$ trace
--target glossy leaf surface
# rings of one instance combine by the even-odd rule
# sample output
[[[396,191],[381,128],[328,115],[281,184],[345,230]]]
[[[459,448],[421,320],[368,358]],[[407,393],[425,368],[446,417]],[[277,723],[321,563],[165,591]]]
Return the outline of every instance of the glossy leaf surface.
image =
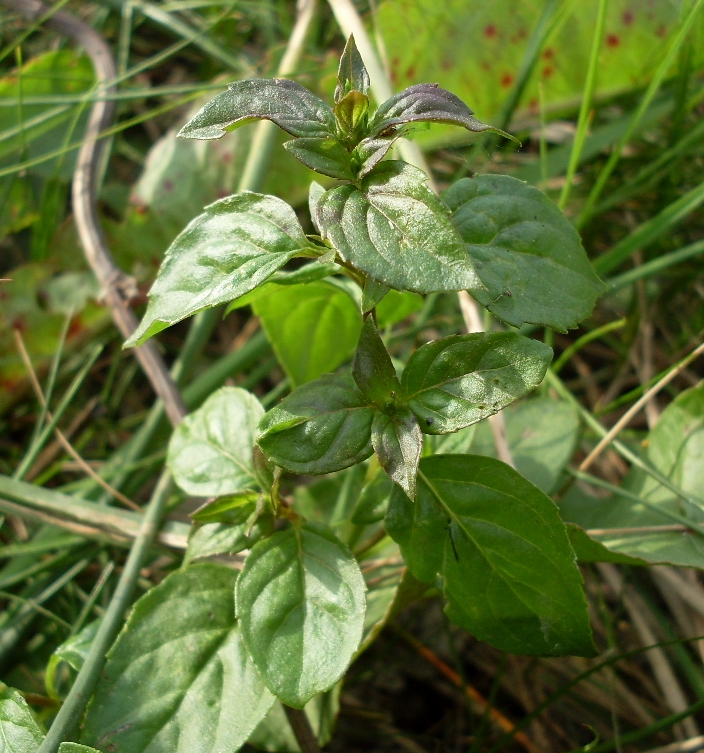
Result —
[[[340,186],[325,193],[317,204],[317,222],[324,237],[330,241],[344,259],[362,271],[390,287],[424,293],[482,287],[465,249],[462,239],[450,220],[447,207],[428,187],[426,177],[422,171],[405,163],[390,161],[378,166],[376,170],[361,181],[361,190],[351,185]]]
[[[400,486],[409,498],[414,499],[416,492],[416,475],[423,444],[423,438],[416,416],[408,409],[399,409],[390,414],[376,413],[372,425],[372,445],[382,468],[394,482]]]
[[[253,547],[237,582],[236,595],[237,611],[248,650],[268,687],[283,703],[301,709],[311,697],[334,686],[346,669],[361,640],[365,606],[363,578],[356,561],[349,550],[323,525],[308,523],[278,533]]]
[[[460,126],[474,132],[492,131],[511,137],[499,130],[485,124],[473,117],[473,111],[457,96],[435,84],[425,83],[413,85],[393,96],[380,105],[369,124],[369,136],[373,138],[401,125],[414,122],[424,122],[445,123]]]
[[[401,392],[401,386],[390,358],[372,317],[368,316],[364,322],[352,364],[352,375],[359,389],[368,401],[375,404],[381,409],[394,404],[395,398]]]
[[[110,652],[95,694],[87,712],[81,742],[117,753],[218,753],[238,749],[271,707],[275,699],[264,685],[244,647],[234,615],[233,595],[236,572],[228,568],[202,563],[172,574],[138,601],[125,627]]]
[[[183,419],[173,433],[169,444],[167,461],[176,482],[187,493],[198,496],[222,496],[257,487],[252,462],[252,451],[255,441],[256,428],[265,411],[255,396],[241,388],[223,387],[211,395],[201,407]]]
[[[225,133],[254,120],[263,119],[270,120],[285,131],[296,137],[328,138],[335,135],[335,120],[331,107],[300,84],[286,79],[250,79],[229,84],[227,91],[220,93],[203,107],[201,111],[184,126],[179,133],[180,137],[203,139],[220,139]]]
[[[149,295],[150,302],[141,324],[125,345],[137,345],[163,329],[203,309],[233,300],[257,287],[299,252],[308,247],[308,242],[292,208],[280,199],[250,192],[245,192],[216,201],[191,222],[170,246]]]
[[[44,739],[44,735],[34,718],[26,701],[17,691],[7,687],[0,691],[0,752],[5,753],[35,753]]]
[[[373,413],[349,373],[327,374],[296,389],[265,415],[260,423],[258,445],[275,463],[283,468],[301,474],[321,474],[341,470],[362,461],[371,454],[371,426]]]
[[[594,651],[581,577],[563,524],[551,499],[508,466],[491,457],[442,455],[421,460],[415,504],[397,489],[393,491],[386,523],[387,532],[400,544],[404,558],[417,579],[429,581],[437,572],[443,575],[448,617],[480,639],[510,653],[546,655],[593,655]]]
[[[541,383],[552,356],[552,349],[540,342],[512,333],[477,333],[452,336],[423,345],[412,354],[402,375],[403,400],[419,419],[422,431],[431,434],[442,434],[456,431],[495,413],[532,390]]]
[[[351,155],[340,143],[337,139],[331,138],[326,139],[318,138],[302,138],[286,142],[284,148],[310,169],[325,175],[342,180],[354,180],[354,175],[352,171],[350,159]]]
[[[537,189],[509,176],[484,175],[458,181],[442,195],[453,211],[453,220],[466,243],[467,252],[475,267],[481,286],[467,288],[480,303],[501,319],[517,327],[525,323],[544,325],[560,331],[576,327],[579,322],[590,314],[597,298],[606,288],[591,267],[576,230],[550,199]]]
[[[334,98],[336,103],[351,91],[356,91],[366,95],[369,89],[370,81],[368,73],[352,35],[350,35],[344,49],[339,63],[337,81]]]

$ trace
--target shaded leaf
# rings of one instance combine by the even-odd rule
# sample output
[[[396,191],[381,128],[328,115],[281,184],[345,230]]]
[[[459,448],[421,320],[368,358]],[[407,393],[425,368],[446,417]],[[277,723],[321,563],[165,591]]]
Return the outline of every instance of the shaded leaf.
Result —
[[[372,453],[371,428],[373,412],[356,386],[349,372],[335,374],[327,374],[296,389],[265,415],[260,423],[258,445],[279,466],[300,474],[321,474],[341,470],[364,460]]]
[[[174,431],[168,446],[167,463],[179,487],[190,494],[200,496],[220,496],[257,488],[253,467],[252,450],[257,426],[265,411],[255,396],[241,388],[224,387],[214,392],[201,407],[184,418]]]
[[[390,287],[424,293],[482,287],[466,252],[461,238],[450,220],[447,207],[429,188],[425,173],[403,162],[389,161],[378,166],[376,170],[361,181],[361,190],[351,185],[340,186],[325,193],[316,205],[317,222],[324,237],[329,240],[343,258],[365,273]]]
[[[233,595],[236,572],[222,566],[200,564],[172,574],[138,600],[125,627],[110,652],[95,694],[87,712],[81,742],[119,753],[219,753],[238,749],[271,707],[275,699],[263,684],[242,643],[240,631],[235,621]]]
[[[278,533],[254,546],[247,558],[236,587],[236,606],[247,648],[268,687],[283,703],[301,709],[311,697],[334,686],[344,673],[360,642],[364,617],[364,580],[353,555],[327,528],[318,524],[308,523]]]
[[[581,577],[563,524],[551,499],[511,468],[491,457],[441,455],[421,460],[418,478],[418,490],[415,504],[397,489],[393,491],[386,521],[387,532],[400,544],[404,558],[417,579],[429,581],[437,571],[443,578],[448,617],[480,639],[510,653],[546,655],[594,655],[594,651]]]
[[[44,734],[35,720],[26,701],[17,691],[7,687],[0,691],[0,752],[5,753],[35,753],[44,739]]]
[[[414,499],[416,492],[416,475],[423,444],[423,437],[416,417],[409,409],[399,409],[390,414],[376,413],[372,425],[372,445],[382,468],[394,482],[400,486],[409,498]]]
[[[351,167],[351,155],[337,139],[331,138],[326,139],[318,138],[302,138],[288,141],[284,144],[284,148],[305,165],[311,169],[325,175],[342,180],[353,180],[354,176]]]
[[[203,309],[233,300],[255,288],[302,250],[308,248],[308,242],[292,208],[280,199],[250,192],[244,192],[217,201],[192,221],[170,246],[149,295],[150,302],[141,324],[125,346],[137,345],[167,327]]]
[[[374,476],[362,489],[355,504],[350,520],[357,525],[369,525],[384,519],[393,487],[393,483],[386,473],[377,472]]]
[[[473,117],[473,111],[457,96],[435,84],[424,83],[414,85],[394,95],[379,106],[369,124],[369,136],[373,138],[401,125],[413,122],[424,122],[445,123],[460,126],[474,132],[492,131],[514,140],[511,136],[500,130],[487,125]]]
[[[367,401],[374,404],[381,409],[394,405],[396,396],[401,392],[401,386],[390,358],[377,329],[372,317],[368,316],[364,322],[352,364],[352,375],[357,385]]]
[[[478,333],[452,336],[423,345],[414,352],[408,362],[402,376],[403,400],[419,419],[422,431],[431,434],[442,434],[457,431],[499,411],[535,388],[541,383],[552,356],[552,350],[541,342],[512,333]]]
[[[203,139],[221,138],[225,133],[254,120],[263,119],[270,120],[285,131],[296,137],[328,138],[336,135],[336,125],[332,110],[326,103],[300,84],[286,79],[250,79],[229,84],[227,91],[220,93],[204,106],[201,111],[184,126],[179,133],[180,137]]]
[[[384,284],[377,281],[367,276],[362,293],[361,306],[361,310],[363,314],[367,314],[378,305],[389,292],[390,288]]]
[[[576,230],[550,199],[537,189],[510,176],[482,175],[471,179],[462,179],[450,187],[442,196],[453,211],[453,220],[467,245],[467,252],[473,263],[481,285],[467,288],[480,303],[501,319],[517,327],[525,323],[544,325],[560,331],[576,327],[579,322],[590,314],[597,298],[606,288],[591,267]]]

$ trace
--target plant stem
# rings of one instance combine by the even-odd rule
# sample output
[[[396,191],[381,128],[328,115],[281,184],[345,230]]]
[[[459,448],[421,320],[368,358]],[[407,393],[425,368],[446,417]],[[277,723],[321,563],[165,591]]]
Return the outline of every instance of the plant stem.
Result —
[[[282,704],[288,720],[295,735],[298,743],[301,749],[302,753],[320,753],[321,750],[317,739],[313,731],[307,716],[303,710],[290,707],[284,704]]]

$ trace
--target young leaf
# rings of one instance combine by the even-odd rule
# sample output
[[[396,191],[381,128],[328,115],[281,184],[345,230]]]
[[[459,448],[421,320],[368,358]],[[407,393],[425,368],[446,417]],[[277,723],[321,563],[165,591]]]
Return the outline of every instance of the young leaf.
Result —
[[[208,102],[180,131],[178,135],[185,138],[206,139],[217,139],[240,126],[258,119],[270,120],[285,131],[296,137],[323,138],[335,137],[336,124],[332,108],[302,85],[286,79],[252,79],[229,84],[227,91],[221,93]]]
[[[354,556],[327,528],[319,524],[307,523],[278,533],[254,546],[246,560],[236,586],[236,606],[244,640],[250,654],[267,686],[282,702],[301,709],[314,694],[332,688],[345,671],[361,639],[365,608],[364,581]]]
[[[372,453],[371,430],[373,411],[355,384],[349,372],[327,374],[296,389],[265,415],[259,425],[259,446],[277,465],[299,474],[322,474],[344,469],[362,461]]]
[[[138,600],[125,627],[110,652],[94,697],[87,711],[81,742],[119,753],[216,753],[238,750],[275,701],[273,695],[267,690],[242,643],[241,632],[235,620],[233,595],[236,572],[228,568],[210,564],[198,564],[172,574]]]
[[[350,35],[343,51],[340,61],[334,98],[336,103],[342,100],[350,91],[357,91],[364,95],[368,93],[370,82],[369,76],[361,56],[352,35]]]
[[[441,455],[421,460],[415,504],[397,489],[393,492],[386,520],[387,531],[399,543],[406,563],[417,578],[430,581],[435,571],[443,575],[448,617],[480,639],[511,653],[536,655],[595,654],[581,579],[564,525],[552,500],[508,466],[495,459],[478,456]]]
[[[36,753],[44,738],[44,734],[35,720],[26,701],[16,690],[7,687],[0,691],[0,752],[5,753]]]
[[[473,117],[473,111],[455,95],[435,84],[424,83],[411,86],[382,103],[375,113],[368,126],[369,136],[374,137],[393,131],[400,125],[415,122],[428,122],[443,123],[460,126],[474,132],[490,131],[514,140],[509,134],[485,124]]]
[[[365,283],[362,294],[361,305],[362,314],[367,314],[379,304],[391,289],[384,284],[377,281],[370,277],[366,277]]]
[[[422,431],[431,434],[446,434],[470,425],[497,412],[535,388],[541,383],[552,357],[552,350],[541,342],[513,333],[478,333],[474,334],[451,336],[422,346],[411,355],[402,376],[403,400],[419,419]]]
[[[252,453],[256,428],[265,411],[255,396],[241,388],[223,387],[211,395],[200,408],[182,420],[174,432],[169,443],[167,462],[178,486],[188,493],[197,496],[221,496],[257,488],[252,461]]]
[[[363,325],[359,340],[352,364],[352,375],[357,385],[367,401],[376,405],[380,410],[394,405],[396,396],[400,393],[401,387],[389,355],[380,336],[372,317],[368,316]]]
[[[416,417],[409,409],[399,409],[388,415],[381,413],[375,414],[372,426],[372,444],[381,466],[391,479],[400,486],[410,499],[414,499],[416,494],[416,475],[423,444],[423,437]]]
[[[597,297],[607,289],[591,267],[576,230],[549,198],[536,188],[509,176],[483,175],[458,181],[442,195],[453,211],[453,220],[467,245],[467,252],[473,261],[481,283],[479,288],[468,287],[469,292],[484,306],[499,318],[516,327],[526,323],[548,326],[561,332],[574,327],[591,312]]]
[[[203,309],[230,301],[251,291],[309,245],[293,209],[280,199],[251,192],[245,192],[216,201],[191,222],[170,246],[149,295],[150,302],[142,322],[124,347],[135,346],[169,326]]]
[[[317,204],[317,222],[324,237],[330,241],[342,258],[372,277],[390,287],[424,293],[461,290],[481,285],[461,238],[450,220],[447,206],[427,187],[427,178],[422,171],[403,162],[387,161],[361,181],[361,190],[351,185],[340,186],[325,193]]]
[[[292,140],[284,143],[284,148],[306,166],[319,173],[341,180],[354,180],[354,175],[351,166],[351,155],[340,143],[337,139],[329,138],[325,139],[319,138],[302,138]]]
[[[351,163],[352,169],[359,180],[372,171],[376,166],[387,154],[396,139],[400,135],[397,131],[393,137],[389,137],[365,138],[356,146],[351,155]]]

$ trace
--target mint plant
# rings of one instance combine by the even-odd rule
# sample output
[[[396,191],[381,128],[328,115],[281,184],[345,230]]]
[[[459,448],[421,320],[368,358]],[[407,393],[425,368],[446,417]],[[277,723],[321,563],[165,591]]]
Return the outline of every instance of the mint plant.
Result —
[[[292,207],[272,196],[246,191],[210,204],[173,242],[158,273],[142,323],[127,345],[138,345],[165,328],[209,306],[242,304],[245,296],[266,283],[304,284],[333,278],[360,303],[361,333],[351,364],[300,385],[266,413],[255,396],[240,388],[223,387],[176,428],[167,459],[177,484],[185,493],[210,498],[197,512],[184,566],[140,600],[110,656],[85,721],[83,743],[112,751],[181,750],[198,719],[208,719],[198,750],[233,750],[264,731],[278,701],[293,708],[323,708],[357,652],[368,645],[393,610],[435,586],[444,593],[448,618],[480,639],[513,653],[544,655],[595,653],[580,575],[565,527],[551,498],[509,466],[490,457],[444,452],[443,443],[424,439],[457,433],[503,409],[541,384],[553,354],[548,346],[513,330],[449,336],[420,346],[402,367],[392,361],[377,323],[377,307],[391,289],[422,294],[466,291],[510,328],[532,323],[564,331],[588,315],[604,286],[592,270],[575,229],[540,191],[508,176],[484,175],[458,181],[439,197],[429,188],[424,172],[402,161],[385,159],[394,143],[418,122],[434,122],[508,135],[478,121],[463,101],[433,83],[412,86],[372,110],[367,71],[351,37],[341,58],[333,107],[293,81],[258,79],[234,83],[205,106],[179,133],[185,138],[214,139],[255,119],[269,119],[293,137],[284,147],[308,167],[338,182],[329,188],[312,183],[309,209],[317,234],[306,235]],[[284,493],[287,473],[311,476],[353,471],[359,465],[364,484],[347,525],[311,519]],[[357,560],[380,540],[399,549],[408,570],[379,616],[365,616],[365,581]],[[247,552],[240,575],[217,563],[191,564],[201,556]],[[307,259],[292,272],[283,269],[292,259]],[[227,609],[234,587],[236,615]]]

